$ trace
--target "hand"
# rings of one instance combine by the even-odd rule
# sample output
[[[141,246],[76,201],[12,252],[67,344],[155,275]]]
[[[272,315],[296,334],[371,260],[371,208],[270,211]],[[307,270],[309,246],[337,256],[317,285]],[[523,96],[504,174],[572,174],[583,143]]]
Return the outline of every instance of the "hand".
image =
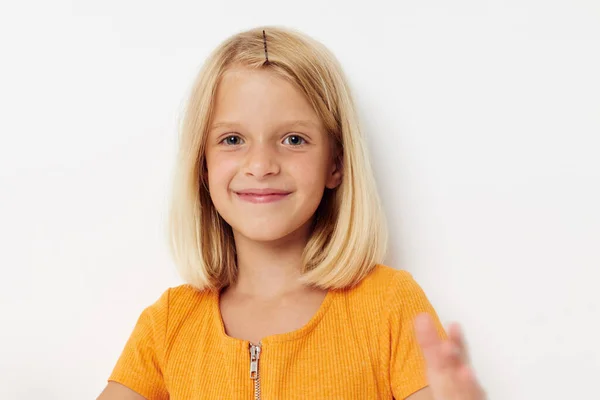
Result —
[[[438,335],[433,320],[429,314],[421,313],[415,319],[415,330],[418,342],[426,360],[428,382],[435,400],[482,400],[486,398],[485,393],[478,382],[470,363],[464,338],[459,325],[455,323],[450,324],[448,328],[448,340],[441,340]]]

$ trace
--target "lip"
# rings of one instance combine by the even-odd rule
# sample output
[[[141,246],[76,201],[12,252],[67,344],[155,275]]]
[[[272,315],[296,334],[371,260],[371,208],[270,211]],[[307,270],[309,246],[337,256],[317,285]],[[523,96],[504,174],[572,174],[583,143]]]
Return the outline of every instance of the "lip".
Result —
[[[250,195],[261,195],[282,194],[287,194],[291,193],[283,190],[270,188],[252,188],[250,189],[246,189],[238,191],[234,191],[239,194]]]
[[[275,202],[283,199],[291,193],[286,192],[276,193],[272,193],[272,190],[271,193],[262,194],[258,193],[254,193],[234,192],[237,196],[239,198],[244,201],[252,203],[260,204],[269,203]]]

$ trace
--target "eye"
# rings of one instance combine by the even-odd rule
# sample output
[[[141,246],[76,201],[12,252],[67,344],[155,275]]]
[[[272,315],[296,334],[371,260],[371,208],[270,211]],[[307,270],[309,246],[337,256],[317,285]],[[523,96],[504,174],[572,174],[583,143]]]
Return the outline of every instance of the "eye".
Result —
[[[224,143],[227,145],[236,145],[240,144],[239,141],[241,140],[239,136],[235,135],[230,135],[223,139],[220,143],[226,142]],[[237,139],[237,143],[236,141]]]
[[[291,135],[285,138],[287,139],[284,140],[290,139],[294,139],[289,142],[294,146],[301,146],[301,145],[306,143],[306,140],[300,136],[298,135]]]

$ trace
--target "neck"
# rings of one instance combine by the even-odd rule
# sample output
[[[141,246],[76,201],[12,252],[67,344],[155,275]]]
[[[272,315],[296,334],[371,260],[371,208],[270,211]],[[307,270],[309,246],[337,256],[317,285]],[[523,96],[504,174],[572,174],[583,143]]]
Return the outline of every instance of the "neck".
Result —
[[[308,225],[275,242],[257,242],[234,232],[237,256],[238,275],[237,280],[229,289],[241,294],[265,299],[279,297],[287,293],[302,289],[303,285],[299,281],[302,269],[301,256],[308,239]]]

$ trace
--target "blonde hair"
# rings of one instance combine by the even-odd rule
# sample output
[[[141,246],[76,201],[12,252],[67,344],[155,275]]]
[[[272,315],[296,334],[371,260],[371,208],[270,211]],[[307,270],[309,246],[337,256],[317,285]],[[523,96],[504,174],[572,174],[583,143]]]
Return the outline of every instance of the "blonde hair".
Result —
[[[249,68],[267,69],[289,80],[303,92],[321,119],[337,151],[336,160],[342,171],[342,183],[334,189],[326,189],[316,213],[311,235],[302,254],[303,270],[302,280],[305,284],[323,289],[341,289],[354,286],[386,257],[388,236],[386,224],[370,163],[365,140],[361,131],[350,90],[340,65],[332,53],[318,41],[294,29],[272,26],[264,26],[237,33],[224,41],[209,55],[193,84],[179,128],[179,147],[173,178],[173,189],[168,218],[168,236],[170,248],[180,275],[185,281],[198,289],[221,289],[235,281],[237,274],[235,245],[231,228],[216,211],[207,188],[206,168],[204,150],[207,129],[211,119],[217,85],[226,68],[239,65]],[[263,30],[266,34],[267,54],[264,47]]]

